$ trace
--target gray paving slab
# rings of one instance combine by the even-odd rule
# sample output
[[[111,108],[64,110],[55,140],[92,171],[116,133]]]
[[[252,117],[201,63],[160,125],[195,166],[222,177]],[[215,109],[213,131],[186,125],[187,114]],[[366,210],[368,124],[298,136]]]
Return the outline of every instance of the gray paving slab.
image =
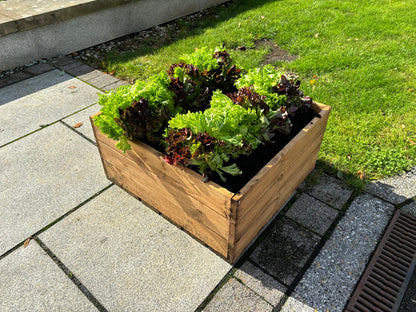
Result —
[[[43,63],[28,67],[24,69],[24,72],[27,72],[33,75],[39,75],[44,73],[55,69],[56,68],[51,65],[46,63]]]
[[[100,111],[101,106],[99,104],[95,104],[90,107],[83,110],[62,120],[64,123],[71,127],[78,132],[84,135],[91,140],[95,142],[95,139],[90,122],[89,117]],[[73,127],[78,124],[83,124],[80,126],[75,128]]]
[[[270,232],[256,248],[250,256],[255,263],[264,270],[277,278],[286,285],[290,285],[303,267],[321,238],[312,232],[303,228],[289,218],[283,217],[276,222]]]
[[[90,79],[87,82],[101,89],[104,89],[106,86],[116,84],[114,83],[119,83],[119,79],[116,78],[110,75],[105,74],[101,73],[102,74],[98,76]]]
[[[317,310],[310,307],[304,303],[299,301],[292,297],[289,297],[285,303],[280,311],[281,312],[317,312]]]
[[[33,76],[29,73],[25,72],[18,72],[14,74],[0,79],[0,88],[3,88],[10,85],[21,81],[32,77]],[[2,101],[1,102],[1,97],[0,100],[0,106]]]
[[[296,288],[292,296],[310,307],[324,312],[328,310],[332,312],[342,311],[363,271],[369,259],[384,231],[394,211],[393,205],[367,194],[355,198],[343,219],[342,219]]]
[[[0,125],[3,130],[0,134],[0,146],[40,128],[43,125],[52,123],[98,101],[98,90],[58,70],[54,70],[43,74],[8,86],[0,89]]]
[[[290,208],[286,214],[286,216],[300,223],[304,226],[322,236],[328,229],[337,216],[338,215],[338,211],[332,208],[310,196],[306,194],[302,194],[295,202]]]
[[[263,298],[269,303],[274,306],[278,305],[280,301],[284,296],[285,292],[288,289],[273,278],[273,277],[265,273],[254,265],[248,261],[247,261],[234,273],[234,277],[239,279],[241,282]]]
[[[223,311],[232,312],[249,311],[264,312],[270,312],[273,310],[273,306],[272,306],[251,290],[245,286],[235,279],[231,278],[218,292],[215,296],[209,303],[203,311],[206,312],[225,312]]]
[[[54,253],[77,277],[97,299],[100,303],[110,311],[194,311],[228,272],[231,268],[231,265],[149,208],[116,186],[112,186],[97,197],[40,235],[41,239]]]
[[[60,68],[67,65],[72,64],[78,64],[79,62],[75,59],[67,55],[61,55],[61,56],[54,58],[53,58],[48,62],[51,64],[55,66]]]
[[[104,74],[100,71],[96,70],[93,68],[87,65],[80,62],[74,62],[65,65],[59,66],[60,68],[61,69],[74,76],[76,76],[85,81]]]
[[[1,204],[0,215],[0,255],[10,249],[98,192],[110,184],[104,174],[97,148],[91,143],[69,129],[61,123],[57,123],[12,143],[0,148],[0,200]]]
[[[396,176],[383,179],[379,180],[369,183],[367,187],[367,191],[388,201],[394,204],[399,204],[404,202],[408,199],[416,197],[416,167],[411,170],[405,173],[400,174]]]
[[[415,217],[416,217],[416,201],[415,201],[411,203],[406,205],[401,208],[402,211],[411,215]]]
[[[0,300],[1,304],[0,311],[5,312],[28,311],[98,311],[86,297],[65,274],[39,246],[36,242],[32,241],[26,248],[21,247],[11,253],[0,261],[1,282],[0,283]]]
[[[106,91],[114,90],[123,85],[127,85],[130,84],[124,81],[118,80],[120,81],[117,81],[108,85],[104,86],[102,89]]]
[[[319,179],[318,183],[314,185],[306,187],[306,191],[311,195],[324,202],[340,210],[342,207],[348,200],[352,194],[352,190],[340,181],[332,177],[325,174],[322,174]]]
[[[79,70],[77,73],[77,71],[73,71],[78,78],[84,81],[89,82],[90,80],[102,75],[104,75],[101,71],[93,69],[92,68],[88,66],[91,69],[86,69],[83,71]]]

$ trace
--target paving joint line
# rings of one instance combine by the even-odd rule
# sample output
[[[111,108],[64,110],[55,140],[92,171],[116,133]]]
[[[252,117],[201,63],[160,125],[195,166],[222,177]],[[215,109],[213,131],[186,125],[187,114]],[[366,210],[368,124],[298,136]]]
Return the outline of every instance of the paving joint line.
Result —
[[[210,302],[220,290],[233,276],[237,268],[233,266],[229,271],[220,281],[195,310],[194,312],[203,312],[203,311]]]
[[[55,263],[66,275],[76,286],[88,299],[99,311],[104,312],[109,312],[98,300],[82,283],[56,255],[41,241],[39,237],[35,236],[34,239],[38,244],[47,254]]]
[[[30,135],[42,130],[43,129],[53,125],[59,122],[61,120],[57,120],[57,121],[52,122],[48,124],[43,124],[39,125],[39,128],[28,133],[24,135],[14,139],[0,146],[0,148],[2,148],[6,146],[22,139]],[[67,117],[69,117],[68,115]]]
[[[247,261],[261,271],[265,274],[269,276],[276,281],[285,287],[287,288],[291,285],[289,285],[282,281],[277,277],[271,274],[266,270],[260,266],[254,261],[252,259],[248,258]]]
[[[70,215],[95,198],[107,190],[114,185],[114,183],[110,183],[110,184],[81,203],[56,219],[38,231],[26,238],[21,242],[16,245],[4,253],[0,255],[0,261],[7,256],[17,249],[24,245],[25,241],[32,238],[36,237],[65,218]]]
[[[381,243],[382,239],[390,225],[395,214],[395,213],[399,208],[395,207],[398,205],[394,205],[394,210],[393,212],[389,218],[389,220],[383,230],[379,239],[378,240],[376,245],[372,251],[369,255],[365,266],[360,276],[356,282],[354,287],[350,294],[350,295],[344,306],[342,311],[345,311],[350,301],[352,296],[355,292],[364,273],[367,269],[376,251]],[[390,202],[386,201],[384,201],[388,203]]]
[[[24,135],[14,139],[0,146],[0,148],[2,148],[6,146],[22,139],[28,136],[51,126],[57,123],[61,122],[68,127],[73,130],[71,126],[67,125],[63,120],[76,114],[93,106],[97,104],[98,103],[93,103],[77,111],[65,116],[58,120],[52,122],[48,124],[43,124],[39,125],[39,128],[28,133]],[[90,140],[89,138],[85,137],[85,138],[91,142],[96,146],[95,142]],[[85,136],[79,132],[75,131],[80,135]]]
[[[298,285],[301,281],[304,275],[311,266],[318,255],[332,235],[340,221],[345,217],[346,212],[353,201],[359,194],[355,190],[348,200],[339,211],[337,208],[338,213],[336,217],[327,230],[321,238],[308,259],[293,281],[286,290],[285,295],[280,301],[278,305],[273,309],[273,312],[279,312],[295,290]]]
[[[97,146],[97,143],[89,138],[85,135],[82,133],[78,131],[72,126],[68,125],[67,123],[62,120],[60,120],[61,123],[68,128],[80,136],[88,141],[95,146]]]
[[[104,93],[108,92],[102,88],[104,88],[112,84],[114,83],[110,83],[106,85],[101,88],[97,87],[87,80],[84,80],[73,74],[62,68],[62,67],[67,65],[69,64],[63,65],[56,65],[54,64],[53,66],[58,69],[73,77],[82,82],[87,84],[92,87]],[[80,65],[87,65],[79,61],[75,60],[74,63],[70,63],[73,64],[77,63]],[[102,76],[106,76],[107,75],[102,72],[101,71]],[[92,67],[90,68],[94,70],[94,68]],[[124,81],[122,80],[118,79],[120,80],[118,81]],[[88,64],[87,66],[89,66]]]
[[[233,276],[232,278],[233,278],[238,282],[244,286],[242,287],[246,287],[247,288],[254,293],[260,298],[267,303],[273,307],[275,306],[265,298],[264,297],[264,296],[260,294],[253,289],[251,288],[247,285],[241,280],[237,277]]]

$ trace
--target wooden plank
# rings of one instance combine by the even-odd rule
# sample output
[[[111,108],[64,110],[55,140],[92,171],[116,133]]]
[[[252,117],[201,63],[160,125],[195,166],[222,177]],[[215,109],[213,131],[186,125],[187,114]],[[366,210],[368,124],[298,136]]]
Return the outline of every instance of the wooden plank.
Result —
[[[151,147],[141,142],[129,142],[133,149],[124,153],[115,147],[116,142],[104,136],[94,124],[93,129],[96,136],[97,143],[105,144],[121,155],[121,157],[126,157],[135,162],[140,166],[148,170],[147,174],[151,173],[158,176],[161,179],[166,179],[166,183],[169,183],[176,188],[185,192],[190,196],[196,199],[221,215],[230,218],[231,199],[234,194],[226,189],[211,181],[206,183],[201,183],[202,175],[186,167],[178,167],[170,165],[163,160],[163,154],[157,151]]]
[[[276,184],[266,192],[263,198],[262,206],[256,203],[255,203],[242,218],[238,218],[234,238],[235,239],[234,246],[234,254],[235,258],[239,257],[241,254],[253,240],[260,233],[264,227],[270,220],[283,206],[296,189],[282,188],[281,185],[288,182],[286,178],[282,183]],[[303,168],[299,168],[298,175],[291,177],[292,182],[294,179],[299,186],[312,170],[313,170],[316,160],[308,158],[303,164]]]
[[[331,108],[323,105],[318,105],[314,107],[321,112],[322,118],[316,118],[306,127],[251,180],[233,199],[238,205],[235,235],[234,234],[235,244],[235,255],[238,256],[257,235],[274,214],[278,211],[309,173],[313,170],[323,137],[330,109]]]
[[[298,158],[300,165],[293,169],[288,167],[282,174],[282,178],[278,182],[271,185],[267,188],[267,192],[260,198],[258,200],[251,203],[252,206],[242,207],[246,204],[250,204],[250,202],[241,201],[239,206],[248,211],[243,215],[241,217],[237,216],[237,224],[235,237],[237,245],[241,244],[241,240],[250,240],[250,237],[254,238],[257,234],[270,219],[282,206],[286,202],[296,189],[313,169],[317,158],[309,157],[313,153],[317,154],[319,152],[319,148],[311,146],[311,150],[305,150],[305,153]]]
[[[188,168],[172,166],[163,161],[161,153],[141,142],[130,142],[132,150],[124,153],[114,147],[116,142],[108,138],[91,122],[107,176],[113,181],[157,209],[173,222],[179,225],[222,255],[232,263],[236,260],[275,213],[287,200],[299,185],[314,168],[331,107],[314,102],[313,108],[322,118],[315,118],[290,142],[252,179],[236,195],[213,182],[201,183],[202,176]]]
[[[231,205],[231,212],[229,220],[229,227],[228,246],[228,250],[227,259],[230,263],[234,263],[237,258],[238,256],[240,256],[235,254],[235,249],[236,237],[235,239],[236,231],[236,218],[238,207],[238,203],[232,200]]]
[[[101,145],[101,152],[104,160],[104,164],[111,180],[137,197],[141,198],[163,214],[172,221],[189,232],[225,257],[227,257],[229,223],[226,217],[220,215],[198,201],[191,197],[182,195],[178,196],[178,192],[182,192],[166,184],[151,173],[146,173],[146,170],[141,168],[131,160],[125,157],[121,158],[118,153],[105,144]]]
[[[311,123],[307,126],[291,141],[264,167],[260,170],[258,174],[249,181],[232,200],[241,201],[244,197],[244,201],[252,201],[248,206],[257,201],[267,190],[267,186],[275,183],[281,179],[282,169],[288,166],[292,166],[292,164],[298,155],[304,153],[305,148],[315,143],[319,148],[325,131],[329,111],[322,111],[322,118],[314,118]],[[245,213],[244,207],[240,207],[238,213],[238,218]]]

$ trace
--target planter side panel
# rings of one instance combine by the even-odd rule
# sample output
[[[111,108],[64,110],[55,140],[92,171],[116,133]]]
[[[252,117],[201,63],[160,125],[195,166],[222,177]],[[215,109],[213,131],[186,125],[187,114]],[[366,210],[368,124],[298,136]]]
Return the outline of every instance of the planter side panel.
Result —
[[[314,119],[248,183],[233,199],[237,206],[236,225],[234,241],[234,253],[232,261],[236,260],[274,215],[286,202],[297,188],[315,167],[316,161],[324,134],[329,115],[330,107],[322,105],[316,107],[322,117]]]
[[[199,175],[185,168],[183,170],[167,164],[161,157],[160,153],[142,143],[130,142],[133,150],[123,153],[115,147],[115,141],[109,139],[100,132],[98,128],[93,125],[94,131],[106,174],[109,179],[150,205],[169,219],[190,233],[220,254],[227,258],[228,254],[228,244],[231,198],[233,194],[222,188],[212,183],[201,183]]]

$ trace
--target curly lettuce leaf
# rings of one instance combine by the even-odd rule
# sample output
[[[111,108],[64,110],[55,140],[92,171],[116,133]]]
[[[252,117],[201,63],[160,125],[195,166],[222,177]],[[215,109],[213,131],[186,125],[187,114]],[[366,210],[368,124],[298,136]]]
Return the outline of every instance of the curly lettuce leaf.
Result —
[[[280,78],[284,73],[276,70],[273,66],[269,64],[259,68],[255,68],[250,70],[238,80],[235,82],[236,86],[240,89],[246,87],[253,87],[256,92],[261,95],[266,96],[265,101],[273,111],[277,109],[285,104],[286,99],[284,95],[280,95],[275,92],[273,88],[279,85]]]
[[[219,60],[215,58],[213,58],[213,55],[216,51],[216,49],[209,49],[205,47],[197,49],[192,54],[184,55],[180,58],[181,61],[188,64],[191,64],[199,69],[199,71],[203,72],[204,70],[209,71],[216,69],[219,67]]]
[[[161,109],[164,113],[173,115],[176,113],[174,105],[173,93],[168,87],[170,80],[166,73],[162,72],[161,73],[150,77],[148,81],[138,81],[132,86],[121,86],[117,89],[99,96],[99,103],[101,106],[101,114],[94,117],[94,122],[96,126],[100,128],[101,132],[114,140],[119,141],[117,145],[124,152],[130,148],[126,138],[132,137],[130,133],[126,133],[126,129],[131,127],[131,125],[123,125],[119,120],[125,121],[129,120],[126,118],[121,118],[120,113],[127,111],[134,101],[139,102],[142,98],[147,101],[152,113],[156,116]],[[160,128],[166,125],[166,117],[163,125],[154,123],[156,133]]]

